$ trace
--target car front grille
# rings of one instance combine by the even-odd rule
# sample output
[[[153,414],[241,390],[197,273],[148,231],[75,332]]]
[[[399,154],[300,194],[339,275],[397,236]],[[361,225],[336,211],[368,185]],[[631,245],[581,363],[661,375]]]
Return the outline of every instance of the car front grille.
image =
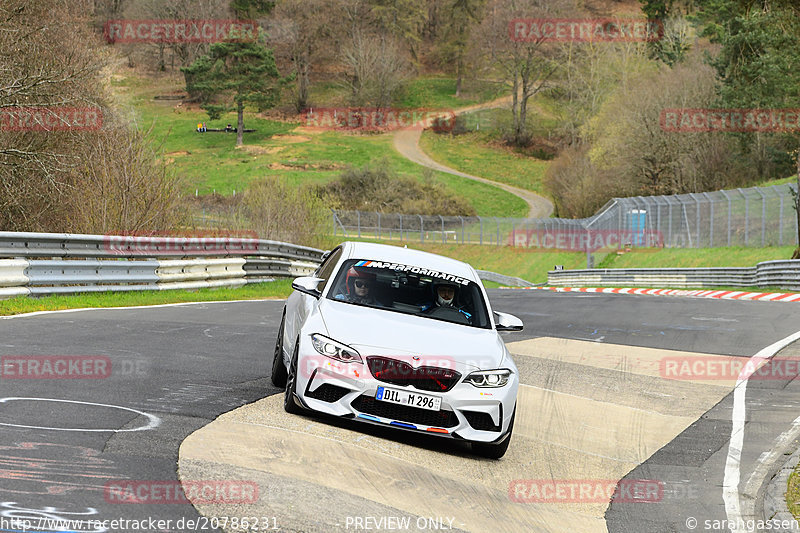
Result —
[[[377,380],[387,383],[400,386],[411,386],[421,390],[432,392],[447,392],[457,384],[461,376],[459,372],[446,368],[423,366],[415,368],[406,362],[384,357],[374,357],[367,357],[367,364],[372,374]]]
[[[455,427],[458,423],[457,417],[453,411],[444,410],[434,411],[408,406],[394,404],[376,400],[373,396],[361,395],[352,402],[351,406],[359,412],[402,422],[445,428]]]

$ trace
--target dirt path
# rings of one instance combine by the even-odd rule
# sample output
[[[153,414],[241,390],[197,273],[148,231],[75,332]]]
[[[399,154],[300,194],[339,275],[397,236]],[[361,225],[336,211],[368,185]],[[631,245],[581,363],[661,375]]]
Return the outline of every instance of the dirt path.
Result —
[[[525,200],[529,207],[528,218],[547,218],[553,213],[553,204],[547,199],[533,192],[502,183],[464,173],[446,166],[433,160],[422,150],[419,144],[422,132],[421,130],[398,130],[394,136],[394,146],[401,155],[414,162],[431,169],[489,184],[500,188]],[[456,110],[456,114],[460,114],[501,107],[511,102],[511,97],[507,96],[490,102],[466,107]]]

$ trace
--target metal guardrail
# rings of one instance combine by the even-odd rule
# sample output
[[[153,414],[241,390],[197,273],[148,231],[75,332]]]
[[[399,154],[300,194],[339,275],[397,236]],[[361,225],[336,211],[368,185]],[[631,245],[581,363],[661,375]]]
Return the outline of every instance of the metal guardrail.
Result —
[[[494,282],[509,286],[524,287],[532,287],[536,285],[526,280],[516,277],[508,276],[489,271],[477,270],[480,279]]]
[[[713,268],[660,268],[570,270],[548,271],[548,284],[554,286],[615,286],[685,288],[696,288],[722,286],[739,287],[774,287],[789,290],[800,290],[800,260],[759,262],[755,267]]]
[[[30,258],[37,257],[86,258],[132,258],[155,257],[171,258],[264,256],[297,260],[320,261],[324,252],[318,249],[276,241],[236,237],[178,237],[93,235],[48,233],[0,232],[0,257]]]
[[[234,287],[279,277],[295,277],[312,273],[321,261],[323,250],[274,241],[242,238],[213,237],[205,238],[80,235],[68,234],[0,232],[0,258],[9,257],[14,259],[0,259],[0,298],[25,295],[65,294],[82,292],[190,289],[213,287]]]
[[[66,294],[86,292],[191,289],[218,287],[234,287],[271,280],[276,277],[297,277],[311,274],[321,262],[324,251],[277,241],[235,238],[212,238],[142,237],[36,233],[0,232],[0,298],[28,295]],[[478,271],[481,279],[517,286],[533,286],[525,280],[486,271]]]

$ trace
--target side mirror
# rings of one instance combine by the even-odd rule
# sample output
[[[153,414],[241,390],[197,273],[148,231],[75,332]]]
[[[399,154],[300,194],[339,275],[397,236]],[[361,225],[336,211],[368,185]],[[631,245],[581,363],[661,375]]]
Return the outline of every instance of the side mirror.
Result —
[[[523,331],[523,322],[518,318],[512,315],[505,313],[494,311],[495,321],[497,331]]]
[[[313,277],[298,277],[292,283],[292,288],[297,291],[310,295],[318,299],[321,295],[321,293],[318,289],[318,285],[325,279]]]

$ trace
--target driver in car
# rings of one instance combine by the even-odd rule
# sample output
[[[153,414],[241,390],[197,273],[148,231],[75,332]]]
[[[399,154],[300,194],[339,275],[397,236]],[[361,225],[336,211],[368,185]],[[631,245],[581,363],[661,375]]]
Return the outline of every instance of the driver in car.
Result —
[[[454,307],[454,302],[456,294],[457,288],[454,284],[439,284],[435,286],[436,299],[435,304],[440,307]]]
[[[457,296],[459,288],[457,284],[449,282],[440,282],[434,284],[434,304],[423,310],[430,314],[434,314],[438,308],[448,308],[461,313],[471,322],[472,315],[463,309],[456,306]]]

